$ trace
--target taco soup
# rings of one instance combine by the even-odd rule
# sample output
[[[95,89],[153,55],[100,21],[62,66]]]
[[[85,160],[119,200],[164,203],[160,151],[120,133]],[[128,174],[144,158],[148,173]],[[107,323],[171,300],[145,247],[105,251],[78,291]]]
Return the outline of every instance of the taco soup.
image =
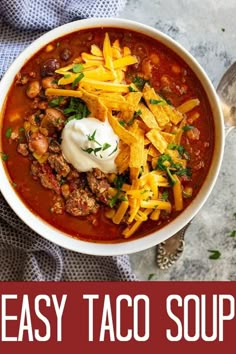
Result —
[[[48,44],[27,62],[15,78],[8,96],[3,116],[1,156],[5,163],[11,183],[27,207],[48,223],[76,238],[92,241],[107,242],[137,238],[157,230],[173,220],[193,201],[207,176],[214,149],[214,127],[212,114],[207,97],[196,75],[175,53],[157,41],[142,34],[118,28],[97,28],[75,32]]]

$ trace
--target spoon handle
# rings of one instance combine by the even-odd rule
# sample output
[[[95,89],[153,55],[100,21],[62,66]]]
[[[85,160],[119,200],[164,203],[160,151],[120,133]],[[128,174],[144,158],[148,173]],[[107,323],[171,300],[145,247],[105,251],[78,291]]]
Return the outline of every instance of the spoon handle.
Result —
[[[158,268],[162,269],[163,270],[170,268],[179,258],[182,254],[184,250],[185,243],[184,238],[186,229],[187,229],[190,224],[189,222],[187,225],[171,237],[165,241],[157,245],[157,250],[156,261]]]

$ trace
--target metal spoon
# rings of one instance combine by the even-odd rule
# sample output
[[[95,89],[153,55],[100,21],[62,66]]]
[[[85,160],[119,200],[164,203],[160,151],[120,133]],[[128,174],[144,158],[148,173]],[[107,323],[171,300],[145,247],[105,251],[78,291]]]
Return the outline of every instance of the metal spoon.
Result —
[[[236,127],[236,62],[230,66],[221,79],[217,87],[216,91],[220,99],[222,107],[224,117],[225,129],[225,135],[227,136],[229,132]],[[189,225],[188,223],[184,228],[165,241],[157,245],[157,254],[156,258],[157,266],[161,269],[167,269],[173,265],[178,259],[182,254],[184,250],[184,238],[185,232]]]

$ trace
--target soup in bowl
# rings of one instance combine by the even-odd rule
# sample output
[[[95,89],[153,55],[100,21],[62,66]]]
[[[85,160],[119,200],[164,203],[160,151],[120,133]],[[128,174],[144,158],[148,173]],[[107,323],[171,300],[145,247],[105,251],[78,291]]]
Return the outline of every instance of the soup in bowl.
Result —
[[[176,42],[154,29],[138,23],[119,19],[90,19],[70,23],[49,32],[34,42],[19,56],[2,79],[0,92],[1,110],[1,165],[0,169],[1,191],[8,202],[21,219],[40,235],[64,247],[80,252],[99,255],[113,255],[136,252],[155,245],[171,236],[189,222],[204,203],[213,187],[219,170],[223,151],[223,119],[215,91],[206,75],[194,58]]]

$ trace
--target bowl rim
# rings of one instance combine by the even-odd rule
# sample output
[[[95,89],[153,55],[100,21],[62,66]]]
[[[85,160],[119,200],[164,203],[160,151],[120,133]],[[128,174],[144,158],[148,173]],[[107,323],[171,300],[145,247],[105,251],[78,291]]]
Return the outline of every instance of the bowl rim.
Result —
[[[34,41],[25,49],[21,53],[10,66],[3,77],[0,83],[0,124],[4,113],[5,103],[8,93],[16,74],[29,59],[49,43],[68,34],[82,30],[92,28],[102,27],[119,28],[131,30],[144,34],[157,40],[174,52],[191,68],[201,83],[205,91],[213,113],[215,130],[215,145],[211,164],[207,175],[197,195],[186,209],[172,221],[158,230],[140,238],[113,243],[93,242],[76,239],[61,231],[55,228],[29,209],[14,189],[7,175],[7,170],[2,159],[0,162],[0,178],[1,182],[0,189],[4,197],[10,206],[22,221],[38,234],[48,240],[64,248],[74,251],[91,255],[112,256],[135,253],[157,245],[170,237],[189,223],[202,207],[208,198],[214,186],[218,176],[222,161],[224,149],[224,130],[223,115],[219,99],[211,82],[204,70],[197,61],[183,46],[167,35],[156,29],[140,22],[119,18],[91,18],[68,23],[47,32]],[[2,133],[1,124],[0,125],[0,133]]]

